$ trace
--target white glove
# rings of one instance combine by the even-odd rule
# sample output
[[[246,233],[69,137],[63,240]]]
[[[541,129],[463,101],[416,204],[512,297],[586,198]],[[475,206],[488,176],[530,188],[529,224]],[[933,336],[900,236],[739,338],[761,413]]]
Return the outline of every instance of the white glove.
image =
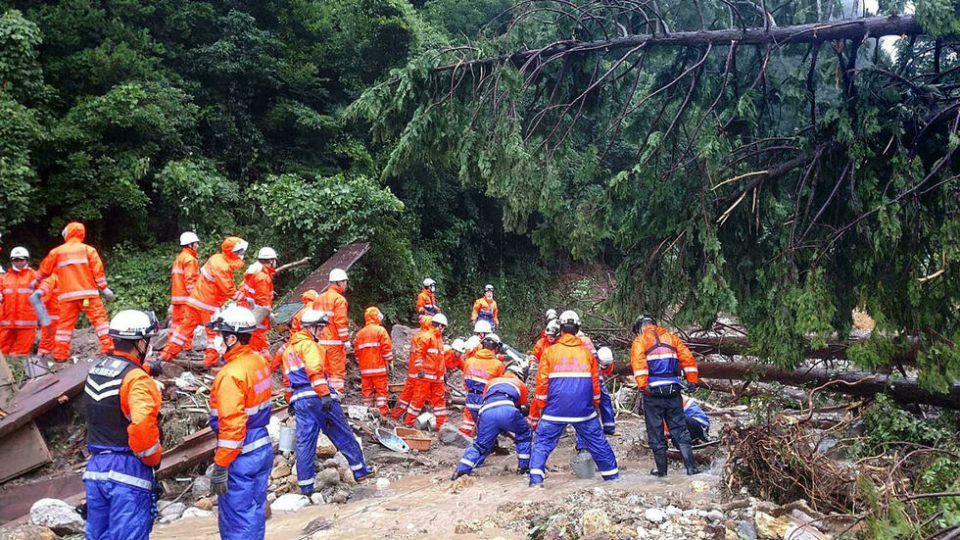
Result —
[[[109,287],[102,290],[102,294],[104,298],[107,302],[111,302],[115,299],[115,295]]]

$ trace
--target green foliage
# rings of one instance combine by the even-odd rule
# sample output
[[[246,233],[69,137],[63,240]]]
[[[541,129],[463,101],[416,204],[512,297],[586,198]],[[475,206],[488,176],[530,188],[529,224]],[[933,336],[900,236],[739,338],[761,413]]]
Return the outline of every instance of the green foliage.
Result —
[[[864,437],[859,454],[863,456],[877,455],[888,450],[892,442],[901,443],[912,443],[934,447],[940,446],[949,441],[956,442],[958,417],[952,413],[947,413],[930,420],[920,420],[897,406],[891,399],[884,395],[878,395],[874,404],[869,407],[863,415],[864,429]]]
[[[227,232],[232,230],[234,225],[233,209],[241,202],[237,186],[217,171],[214,162],[202,159],[187,159],[168,162],[156,177],[155,186],[161,197],[161,201],[169,210],[171,214],[180,216],[179,229],[190,230],[209,232]]]
[[[924,0],[916,3],[916,16],[919,23],[931,36],[938,37],[943,35],[960,33],[960,6],[954,0]]]
[[[116,301],[106,305],[111,314],[124,309],[136,309],[153,310],[160,319],[165,319],[170,300],[170,281],[158,277],[169,275],[172,262],[179,250],[175,243],[167,243],[148,247],[125,244],[118,245],[103,255],[110,285],[117,297]]]

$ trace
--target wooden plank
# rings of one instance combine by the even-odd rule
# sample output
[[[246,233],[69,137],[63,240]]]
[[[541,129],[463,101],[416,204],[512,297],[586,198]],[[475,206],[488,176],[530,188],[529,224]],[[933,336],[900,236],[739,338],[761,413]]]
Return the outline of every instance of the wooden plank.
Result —
[[[80,393],[84,385],[88,372],[93,366],[93,360],[86,360],[68,366],[53,374],[46,374],[27,383],[17,394],[5,410],[10,415],[0,420],[0,439],[5,438],[21,427],[28,424],[38,416],[55,407],[60,403],[61,396],[68,398],[72,397]]]
[[[0,496],[0,524],[16,521],[28,515],[31,506],[38,500],[44,498],[55,498],[67,501],[75,504],[79,502],[79,496],[84,493],[84,487],[80,473],[70,473],[63,476],[42,481],[8,488]]]
[[[31,421],[5,438],[0,446],[0,483],[28,472],[48,463],[52,460],[50,452],[43,437],[35,423]],[[0,353],[0,407],[6,409],[8,404],[15,395],[16,382],[10,369],[4,357]]]
[[[301,295],[308,290],[313,289],[319,292],[325,291],[329,284],[329,274],[332,269],[337,268],[348,270],[369,250],[370,244],[366,242],[350,244],[341,248],[318,268],[310,274],[295,288],[275,304],[274,312],[277,319],[280,323],[287,323],[302,306]]]

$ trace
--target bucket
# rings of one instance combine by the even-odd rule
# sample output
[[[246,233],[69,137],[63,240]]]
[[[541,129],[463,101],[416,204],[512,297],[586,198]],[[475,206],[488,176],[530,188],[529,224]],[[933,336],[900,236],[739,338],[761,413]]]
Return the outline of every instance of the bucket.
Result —
[[[50,371],[46,361],[35,357],[31,357],[26,360],[24,368],[25,375],[29,378],[36,378],[50,373]]]
[[[576,477],[582,479],[593,479],[597,469],[597,467],[591,455],[587,452],[579,452],[570,459],[570,465],[573,470]]]
[[[296,450],[296,439],[297,441],[296,430],[294,427],[286,426],[282,426],[280,430],[279,450],[286,453],[290,452],[291,453]]]
[[[417,417],[415,425],[417,429],[425,431],[436,431],[436,418],[434,414],[430,412],[424,412]]]

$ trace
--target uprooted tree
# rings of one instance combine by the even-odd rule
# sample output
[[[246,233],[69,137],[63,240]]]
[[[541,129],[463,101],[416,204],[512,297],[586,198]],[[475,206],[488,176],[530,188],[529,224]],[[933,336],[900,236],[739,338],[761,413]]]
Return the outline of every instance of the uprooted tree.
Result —
[[[756,355],[788,368],[800,364],[807,347],[850,332],[853,308],[863,308],[877,320],[877,338],[859,346],[853,359],[865,368],[881,367],[917,341],[921,384],[942,389],[960,376],[960,274],[960,165],[952,158],[960,140],[960,37],[960,1],[918,2],[914,16],[896,15],[905,2],[881,2],[882,14],[863,13],[860,2],[683,0],[624,2],[526,0],[518,3],[489,24],[480,39],[425,53],[364,94],[348,113],[371,122],[375,137],[392,145],[383,175],[396,175],[423,161],[458,172],[461,181],[502,199],[508,227],[529,233],[545,254],[568,253],[579,259],[603,258],[618,265],[618,290],[612,310],[624,321],[639,309],[675,314],[674,323],[710,325],[720,311],[736,313],[747,329]]]

